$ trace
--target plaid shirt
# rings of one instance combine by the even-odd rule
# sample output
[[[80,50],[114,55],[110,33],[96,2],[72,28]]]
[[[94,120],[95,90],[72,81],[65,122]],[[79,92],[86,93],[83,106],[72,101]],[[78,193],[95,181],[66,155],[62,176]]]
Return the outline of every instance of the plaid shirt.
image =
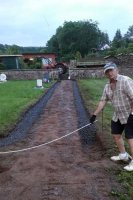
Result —
[[[121,75],[117,75],[116,84],[116,86],[114,90],[111,89],[111,83],[107,83],[105,86],[102,97],[101,96],[101,101],[105,100],[106,101],[111,101],[112,105],[114,109],[114,114],[112,120],[116,122],[119,119],[121,123],[122,124],[126,124],[130,113],[132,112],[133,104],[133,80],[130,78],[126,76]]]

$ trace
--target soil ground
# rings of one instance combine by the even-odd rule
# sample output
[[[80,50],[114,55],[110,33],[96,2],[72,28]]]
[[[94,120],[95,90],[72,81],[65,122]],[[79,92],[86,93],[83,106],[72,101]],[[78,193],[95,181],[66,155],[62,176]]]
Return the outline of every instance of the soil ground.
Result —
[[[110,161],[101,142],[97,138],[95,144],[88,146],[82,146],[78,132],[72,135],[48,145],[35,149],[23,152],[0,155],[0,199],[3,200],[58,200],[110,200],[115,198],[110,195],[111,191],[121,186],[117,182],[113,173],[113,169],[118,169],[118,165]],[[77,114],[75,109],[72,84],[72,81],[65,80],[60,83],[48,103],[43,113],[38,120],[33,126],[29,133],[28,137],[21,141],[7,147],[0,148],[1,151],[15,150],[35,146],[62,136],[77,129],[78,125]]]

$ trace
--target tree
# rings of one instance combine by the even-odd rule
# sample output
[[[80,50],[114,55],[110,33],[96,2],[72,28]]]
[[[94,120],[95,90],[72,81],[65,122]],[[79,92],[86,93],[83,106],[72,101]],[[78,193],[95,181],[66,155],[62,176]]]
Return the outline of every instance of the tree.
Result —
[[[46,45],[47,49],[46,47],[46,52],[50,52],[59,53],[59,45],[58,40],[56,35],[53,35],[49,41],[48,41]]]
[[[117,30],[112,42],[112,47],[114,48],[118,48],[122,47],[123,43],[122,37],[120,29]]]
[[[7,44],[6,53],[9,54],[19,54],[20,53],[19,48],[20,47],[16,45],[8,46]]]
[[[125,38],[131,39],[129,38],[133,39],[133,25],[129,27],[127,33],[125,34]]]
[[[128,45],[128,49],[127,47],[129,53],[133,53],[133,43],[129,43]]]
[[[90,53],[92,48],[98,49],[100,45],[105,44],[106,40],[108,43],[108,35],[103,33],[99,30],[97,22],[94,22],[91,20],[87,21],[80,21],[74,22],[70,21],[68,22],[64,22],[63,26],[58,28],[57,27],[56,33],[47,43],[47,48],[48,52],[49,50],[56,53],[61,57],[64,59],[65,57],[70,59],[76,56],[76,52],[80,52],[81,56],[83,57],[88,54],[89,51]]]
[[[6,68],[5,64],[1,63],[0,64],[0,70],[2,70],[6,69]]]
[[[78,60],[80,60],[82,57],[80,52],[78,50],[75,55],[75,59]]]

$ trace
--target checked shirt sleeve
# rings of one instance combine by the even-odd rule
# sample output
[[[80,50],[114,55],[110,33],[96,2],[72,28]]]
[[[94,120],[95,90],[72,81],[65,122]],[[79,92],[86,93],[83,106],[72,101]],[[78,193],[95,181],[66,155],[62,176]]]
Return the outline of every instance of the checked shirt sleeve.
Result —
[[[107,93],[108,84],[106,84],[103,91],[102,97],[101,97],[100,101],[108,101],[109,99]]]
[[[125,91],[127,95],[132,102],[133,104],[133,80],[130,78],[128,78],[125,82]]]

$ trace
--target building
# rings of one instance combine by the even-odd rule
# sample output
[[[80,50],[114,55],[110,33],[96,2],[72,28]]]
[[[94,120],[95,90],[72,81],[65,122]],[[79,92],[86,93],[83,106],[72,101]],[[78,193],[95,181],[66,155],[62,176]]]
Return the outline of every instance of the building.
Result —
[[[39,58],[37,59],[41,59],[42,63],[42,69],[45,69],[54,68],[56,64],[56,57],[57,57],[55,53],[23,53],[22,55],[23,61],[29,63],[27,62],[34,61],[32,60]]]
[[[22,53],[24,54],[16,55],[0,55],[0,64],[4,66],[5,69],[21,69],[20,61],[19,63],[20,57],[25,63],[29,64],[27,63],[33,63],[31,62],[35,60],[33,59],[40,59],[42,64],[42,69],[45,69],[54,68],[57,63],[56,62],[56,54],[54,53]]]
[[[22,55],[0,55],[0,64],[4,64],[2,65],[7,69],[20,69],[20,67],[19,60],[21,56],[22,58]]]

